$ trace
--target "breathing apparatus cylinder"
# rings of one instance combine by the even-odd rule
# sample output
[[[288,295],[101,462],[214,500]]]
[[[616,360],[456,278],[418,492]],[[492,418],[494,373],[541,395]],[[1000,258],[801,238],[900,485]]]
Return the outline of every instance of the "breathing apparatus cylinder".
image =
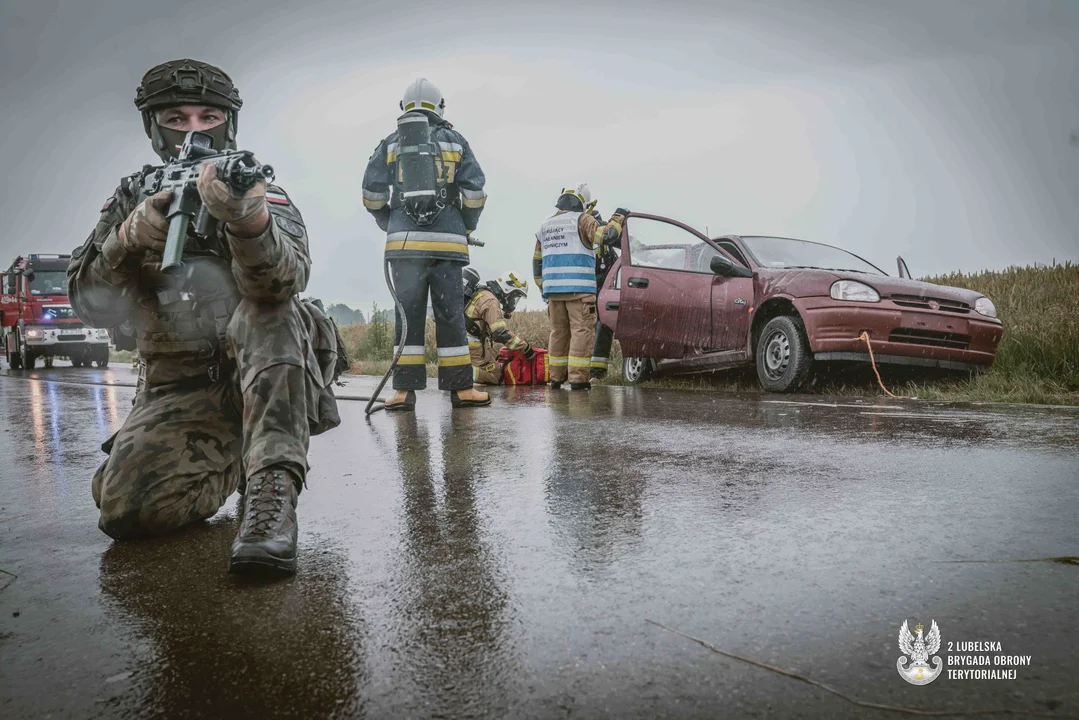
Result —
[[[419,226],[431,225],[445,206],[446,190],[444,184],[440,189],[438,182],[440,151],[438,144],[432,141],[429,118],[422,112],[409,112],[398,118],[397,185],[405,213]]]

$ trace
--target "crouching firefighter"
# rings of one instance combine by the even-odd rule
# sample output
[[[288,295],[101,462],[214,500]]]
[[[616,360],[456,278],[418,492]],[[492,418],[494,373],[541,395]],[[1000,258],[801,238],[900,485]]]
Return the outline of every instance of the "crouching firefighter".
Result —
[[[234,149],[240,97],[229,76],[214,66],[187,59],[164,63],[147,71],[134,99],[155,152],[167,166],[166,171],[149,166],[124,180],[103,206],[98,223],[84,244],[73,251],[68,271],[69,298],[80,320],[93,327],[119,327],[129,321],[141,361],[140,385],[132,409],[120,430],[102,445],[108,456],[92,478],[92,494],[100,511],[99,528],[115,539],[162,534],[214,515],[233,491],[241,489],[240,523],[228,565],[232,572],[266,567],[291,573],[295,569],[297,534],[296,503],[306,478],[309,437],[340,424],[332,383],[337,373],[337,342],[333,325],[318,308],[297,298],[307,283],[311,261],[303,218],[284,190],[259,178],[243,193],[225,184],[209,159],[173,190],[153,191],[161,179],[179,174],[177,156],[189,152],[189,131],[199,131],[208,155]],[[193,202],[209,214],[187,233],[185,215],[171,213],[170,202]],[[162,257],[165,252],[178,261],[179,274],[167,274]]]
[[[474,382],[485,384],[501,384],[503,380],[502,367],[498,362],[499,348],[503,346],[523,354],[525,358],[530,359],[535,355],[532,347],[508,328],[507,321],[515,311],[517,304],[527,296],[527,283],[517,279],[513,273],[507,273],[495,280],[482,285],[479,273],[474,268],[466,268],[463,273],[464,298],[465,302],[464,313]]]
[[[624,210],[618,210],[608,223],[602,224],[586,209],[592,200],[587,185],[563,189],[556,202],[557,213],[543,223],[536,235],[537,239],[533,262],[534,278],[548,304],[548,313],[551,326],[548,355],[552,388],[560,388],[568,378],[572,390],[590,390],[589,374],[597,316],[596,248],[621,233]]]
[[[407,88],[399,107],[405,112],[398,118],[397,129],[378,145],[367,166],[362,185],[364,206],[374,217],[380,229],[386,231],[385,260],[390,266],[394,293],[404,309],[404,317],[396,315],[395,344],[403,349],[393,375],[394,396],[385,404],[385,410],[412,410],[416,402],[415,390],[426,388],[424,334],[428,296],[434,313],[438,351],[438,388],[449,391],[453,407],[490,405],[490,396],[473,388],[473,375],[463,316],[462,271],[469,261],[468,236],[476,227],[486,200],[484,174],[465,138],[443,118],[445,102],[441,92],[429,81],[420,77]],[[402,338],[402,324],[408,328]]]

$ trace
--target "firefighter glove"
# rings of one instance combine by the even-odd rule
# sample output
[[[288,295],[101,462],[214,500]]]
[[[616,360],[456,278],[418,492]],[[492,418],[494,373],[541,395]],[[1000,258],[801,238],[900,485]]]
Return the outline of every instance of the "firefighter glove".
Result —
[[[222,222],[240,225],[248,223],[256,219],[266,209],[266,183],[262,179],[240,197],[236,197],[225,182],[218,179],[216,167],[211,163],[206,163],[201,170],[197,184],[198,192],[210,215]]]
[[[164,190],[146,199],[136,207],[119,228],[118,238],[126,253],[141,254],[148,250],[160,253],[164,251],[169,225],[166,215],[171,198],[171,191]]]
[[[624,217],[628,215],[631,212],[627,209],[623,208],[618,208],[614,211],[616,215],[620,215]]]
[[[527,345],[523,353],[524,357],[530,360],[534,357],[535,351],[531,345]]]

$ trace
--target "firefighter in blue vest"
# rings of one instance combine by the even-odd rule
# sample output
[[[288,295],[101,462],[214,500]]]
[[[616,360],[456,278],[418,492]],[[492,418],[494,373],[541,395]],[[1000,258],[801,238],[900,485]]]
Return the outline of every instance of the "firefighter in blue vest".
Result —
[[[385,405],[386,410],[413,410],[415,405],[415,390],[426,388],[424,334],[428,296],[434,313],[438,351],[438,388],[449,391],[453,407],[490,405],[489,395],[475,390],[463,314],[462,269],[469,263],[468,236],[476,227],[486,200],[484,174],[467,141],[443,118],[445,102],[440,90],[423,77],[414,81],[404,93],[396,130],[378,145],[367,166],[362,185],[364,205],[387,235],[385,250],[397,296],[404,307],[407,329],[403,351],[393,375],[394,394]],[[402,344],[400,317],[395,330],[395,345]]]
[[[601,224],[587,209],[592,199],[587,184],[574,187],[565,188],[556,200],[557,213],[543,223],[536,235],[537,241],[533,261],[534,279],[547,302],[551,328],[548,349],[551,385],[557,389],[568,379],[572,390],[590,390],[589,374],[596,321],[596,246],[620,235],[625,210],[619,208],[607,224]]]

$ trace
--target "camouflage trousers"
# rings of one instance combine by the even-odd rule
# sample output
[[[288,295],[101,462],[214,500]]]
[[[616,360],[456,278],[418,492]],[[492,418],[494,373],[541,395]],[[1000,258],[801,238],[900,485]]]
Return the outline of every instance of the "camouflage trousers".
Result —
[[[337,426],[340,421],[332,388],[336,346],[332,325],[316,307],[293,299],[280,303],[260,303],[244,298],[231,317],[226,334],[231,362],[224,364],[216,381],[207,376],[144,386],[137,394],[132,410],[120,430],[101,446],[109,455],[94,475],[91,492],[100,511],[99,528],[115,539],[166,533],[215,514],[246,477],[272,466],[285,466],[305,479],[309,436]]]

